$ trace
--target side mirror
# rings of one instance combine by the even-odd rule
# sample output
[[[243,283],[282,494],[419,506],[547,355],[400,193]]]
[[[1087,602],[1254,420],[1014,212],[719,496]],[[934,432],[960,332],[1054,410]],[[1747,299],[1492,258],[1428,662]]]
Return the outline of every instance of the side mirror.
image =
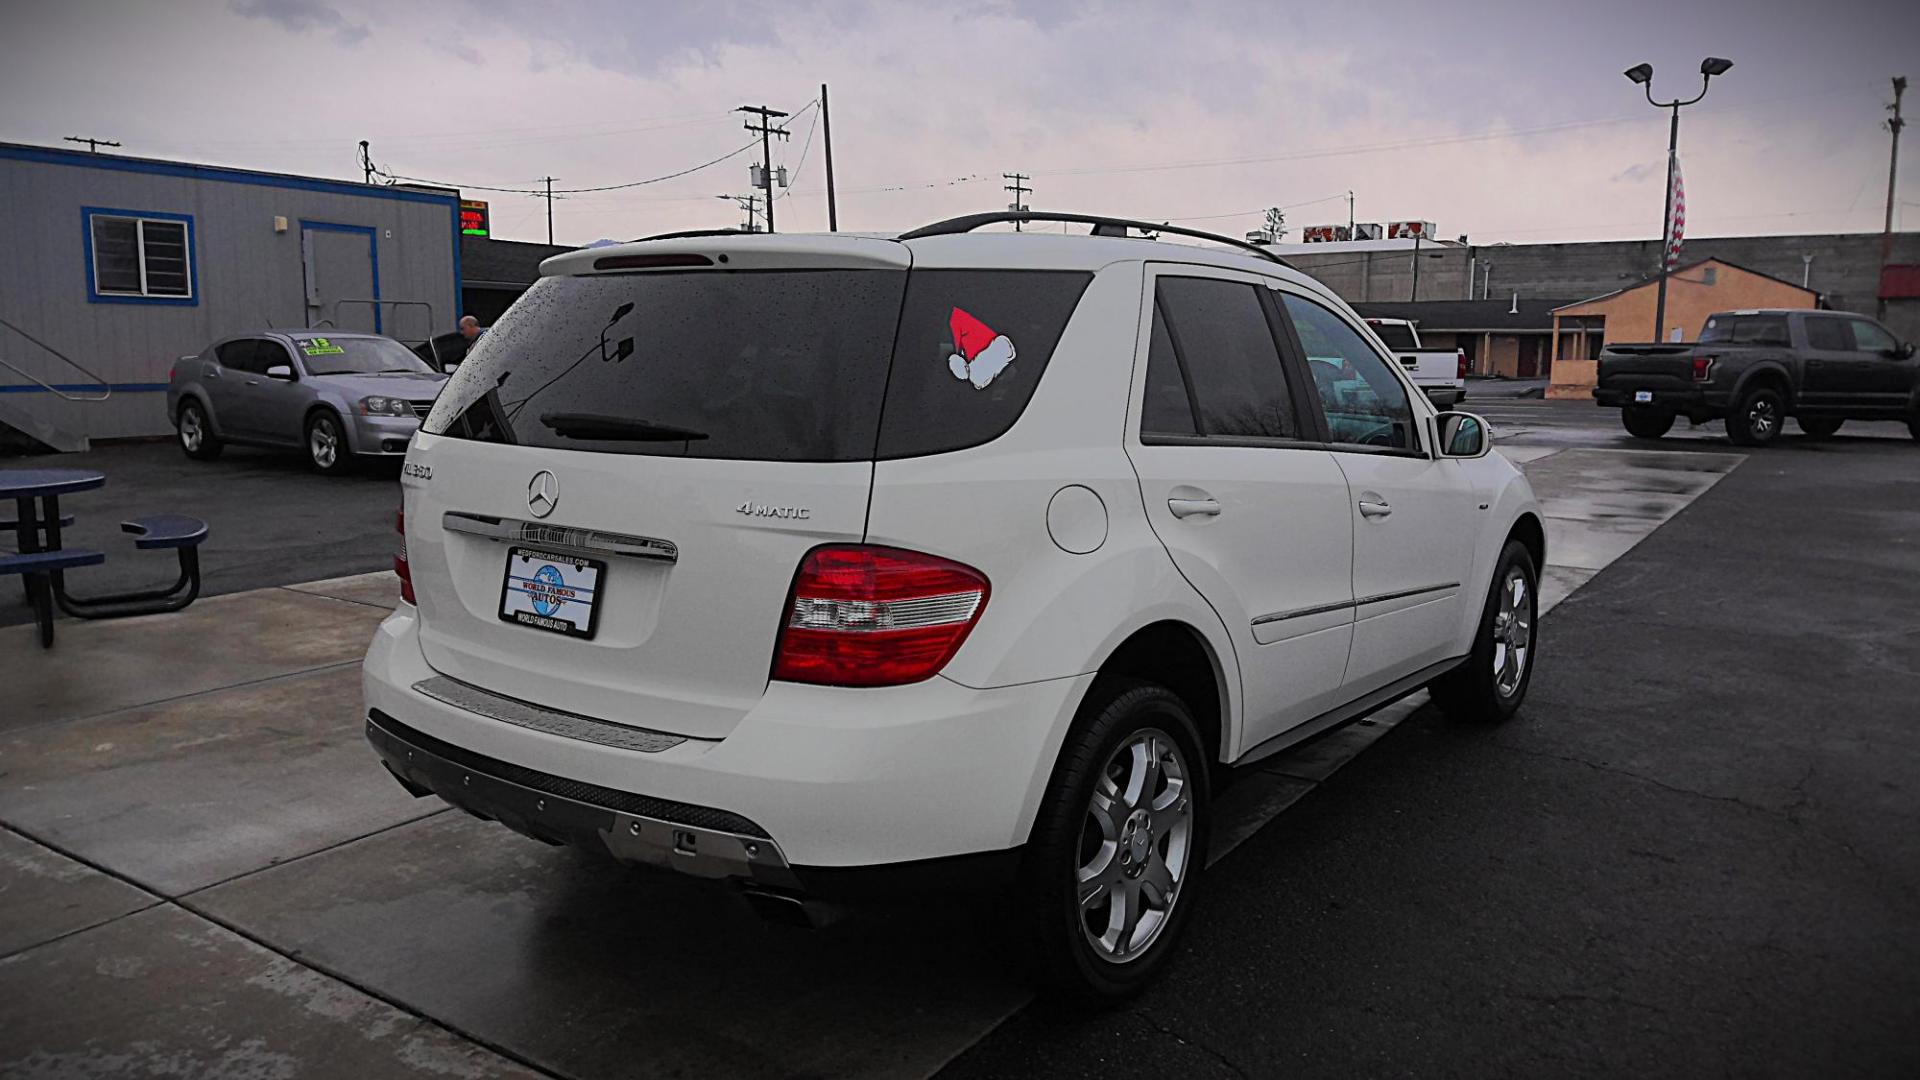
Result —
[[[1889,355],[1896,359],[1905,359],[1912,358],[1916,352],[1916,343],[1909,341],[1894,348]]]
[[[1436,417],[1437,443],[1442,457],[1455,458],[1476,458],[1486,455],[1491,449],[1491,428],[1483,418],[1474,414],[1462,412],[1443,412]]]
[[[268,366],[264,373],[269,378],[285,381],[294,381],[295,377],[292,366],[283,364]]]

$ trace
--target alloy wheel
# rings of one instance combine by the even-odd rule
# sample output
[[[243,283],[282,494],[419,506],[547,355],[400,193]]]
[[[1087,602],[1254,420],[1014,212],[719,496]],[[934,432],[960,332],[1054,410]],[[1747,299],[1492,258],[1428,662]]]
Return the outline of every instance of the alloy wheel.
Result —
[[[1530,589],[1525,575],[1519,567],[1512,567],[1501,586],[1500,603],[1493,625],[1493,666],[1496,691],[1505,699],[1517,693],[1526,672],[1531,652],[1533,605]]]
[[[309,432],[309,448],[311,457],[315,465],[322,469],[331,469],[338,459],[338,434],[330,420],[323,418],[315,421]]]
[[[1194,856],[1189,766],[1174,740],[1156,727],[1135,731],[1113,752],[1096,782],[1082,830],[1076,884],[1082,933],[1096,955],[1110,963],[1126,963],[1144,954],[1166,927]]]
[[[1773,402],[1769,398],[1761,397],[1750,403],[1747,416],[1749,428],[1755,438],[1763,441],[1772,435],[1780,422]]]
[[[204,433],[198,408],[187,408],[181,412],[179,423],[179,434],[183,447],[190,452],[197,452],[202,445]]]

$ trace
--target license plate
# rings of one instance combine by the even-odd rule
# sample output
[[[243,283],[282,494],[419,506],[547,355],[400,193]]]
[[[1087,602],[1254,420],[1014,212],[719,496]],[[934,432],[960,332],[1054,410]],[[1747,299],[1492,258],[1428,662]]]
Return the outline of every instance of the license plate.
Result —
[[[1653,393],[1650,391],[1642,390],[1635,392],[1634,397],[1635,403],[1650,403],[1653,399]]]
[[[502,621],[588,639],[596,633],[598,612],[597,593],[606,566],[605,562],[514,546],[508,551],[499,616]]]

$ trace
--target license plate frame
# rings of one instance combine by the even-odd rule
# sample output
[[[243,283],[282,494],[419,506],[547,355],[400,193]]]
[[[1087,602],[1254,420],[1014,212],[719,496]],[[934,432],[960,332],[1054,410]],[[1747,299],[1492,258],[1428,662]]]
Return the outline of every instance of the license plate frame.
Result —
[[[502,575],[502,588],[497,614],[500,621],[527,628],[591,641],[597,632],[607,568],[607,561],[562,554],[534,547],[513,546],[508,549]],[[585,622],[560,616],[562,612],[578,607],[585,607]]]
[[[1633,402],[1637,404],[1644,404],[1652,402],[1654,396],[1652,391],[1646,390],[1639,390],[1634,392]]]

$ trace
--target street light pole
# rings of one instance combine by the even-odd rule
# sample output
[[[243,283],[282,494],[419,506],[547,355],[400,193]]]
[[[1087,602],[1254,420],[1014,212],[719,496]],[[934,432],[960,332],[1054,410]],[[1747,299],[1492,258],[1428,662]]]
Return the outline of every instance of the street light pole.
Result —
[[[1638,64],[1622,73],[1631,81],[1642,86],[1649,104],[1670,110],[1671,116],[1660,252],[1654,341],[1665,340],[1665,312],[1670,252],[1669,231],[1671,227],[1673,208],[1673,182],[1677,159],[1677,139],[1680,107],[1696,103],[1704,98],[1712,77],[1724,73],[1734,65],[1731,60],[1708,56],[1699,66],[1703,79],[1701,91],[1691,99],[1657,102],[1651,93],[1652,65],[1645,63]]]
[[[1661,246],[1656,306],[1655,342],[1666,340],[1664,316],[1666,304],[1671,247],[1669,236],[1673,211],[1673,186],[1677,155],[1677,138],[1679,118],[1679,106],[1677,102],[1671,105],[1670,135],[1666,174]]]

